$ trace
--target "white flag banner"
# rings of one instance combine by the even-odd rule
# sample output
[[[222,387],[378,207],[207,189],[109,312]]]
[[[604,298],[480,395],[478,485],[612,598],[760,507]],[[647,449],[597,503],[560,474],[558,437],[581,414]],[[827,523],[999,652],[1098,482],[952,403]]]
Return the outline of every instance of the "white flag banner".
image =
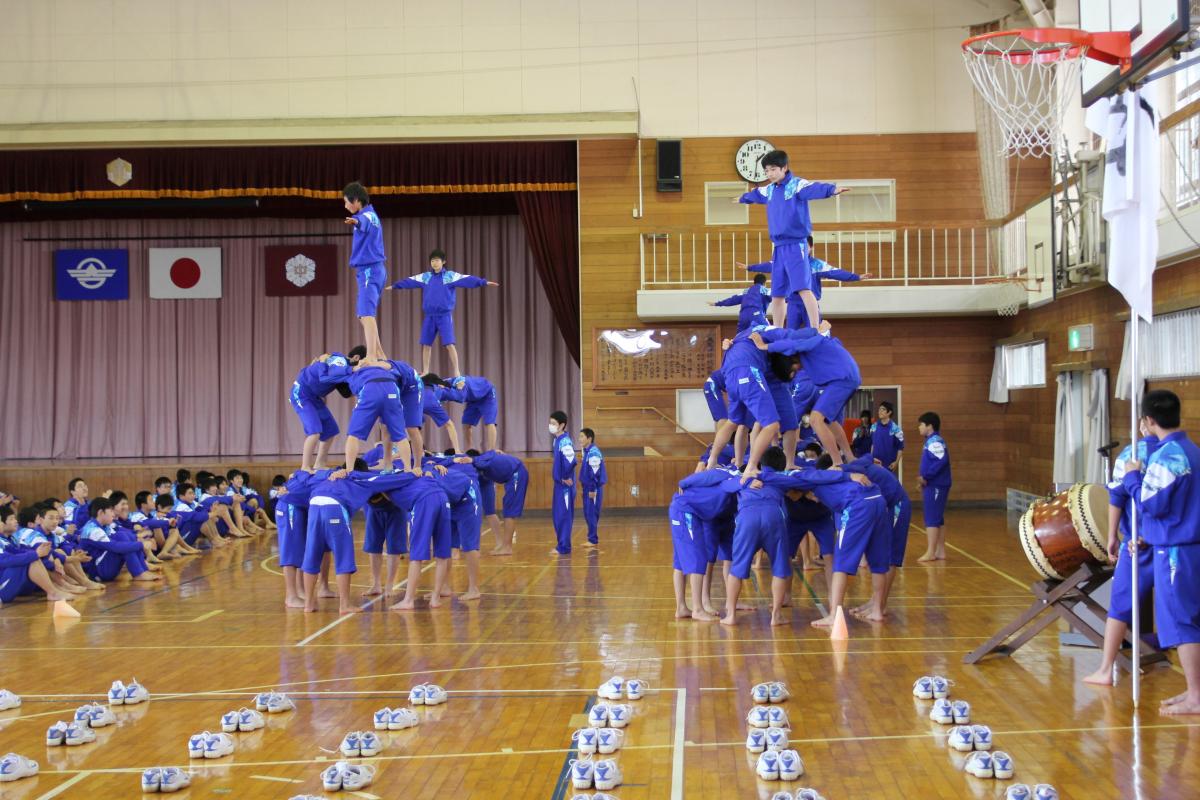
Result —
[[[1153,317],[1152,279],[1157,260],[1158,244],[1157,216],[1160,203],[1160,141],[1157,112],[1150,100],[1151,92],[1127,91],[1116,96],[1099,100],[1088,109],[1086,126],[1105,139],[1106,152],[1104,181],[1103,216],[1109,225],[1108,280],[1125,298],[1134,314],[1148,321]]]
[[[152,299],[203,299],[220,298],[222,294],[221,271],[221,248],[149,248],[149,294]]]

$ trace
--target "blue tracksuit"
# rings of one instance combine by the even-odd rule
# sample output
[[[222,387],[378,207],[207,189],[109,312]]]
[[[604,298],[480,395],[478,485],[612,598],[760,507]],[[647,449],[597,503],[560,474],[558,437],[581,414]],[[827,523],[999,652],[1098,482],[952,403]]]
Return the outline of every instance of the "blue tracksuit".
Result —
[[[715,423],[728,418],[728,410],[725,398],[726,387],[724,373],[719,368],[710,374],[703,387],[703,393]]]
[[[381,421],[387,429],[393,442],[401,441],[406,438],[406,422],[395,371],[379,367],[367,367],[353,371],[348,380],[349,385],[357,401],[350,420],[347,435],[363,440],[368,438],[376,422]]]
[[[902,428],[893,419],[885,424],[878,420],[870,426],[871,444],[871,455],[885,467],[890,467],[896,462],[899,452],[904,449],[904,436]]]
[[[598,543],[597,527],[602,507],[604,486],[607,481],[606,467],[602,451],[593,443],[582,453],[579,478],[584,494],[584,514],[588,530],[588,541],[593,544]]]
[[[381,222],[372,205],[368,205],[352,216],[358,223],[352,226],[352,243],[349,263],[356,273],[357,298],[356,303],[356,316],[361,317],[375,316],[381,292],[386,282],[386,257],[383,242]]]
[[[674,551],[673,567],[686,574],[705,574],[708,565],[719,559],[729,561],[732,556],[733,522],[737,507],[735,494],[725,491],[724,483],[731,477],[736,477],[738,473],[723,469],[712,469],[689,475],[679,483],[680,493],[673,497],[670,508],[671,531]]]
[[[93,560],[83,564],[85,570],[93,580],[108,582],[115,580],[124,566],[134,578],[148,570],[143,544],[131,534],[127,535],[116,530],[115,525],[104,528],[90,518],[80,530],[79,537],[81,545]]]
[[[277,498],[275,515],[277,527],[280,566],[299,568],[303,565],[307,541],[309,504],[313,489],[328,479],[333,470],[326,469],[313,473],[298,471],[291,475],[285,484],[287,492]]]
[[[502,509],[505,518],[519,518],[523,516],[524,506],[528,485],[528,470],[522,461],[517,457],[495,451],[487,451],[473,458],[472,462],[479,475],[484,515],[496,515],[495,494],[495,484],[505,485],[505,492]]]
[[[861,424],[854,429],[851,439],[851,451],[855,457],[859,457],[869,454],[871,449],[871,428],[870,424]]]
[[[767,385],[776,383],[773,377],[768,378],[768,364],[765,351],[759,350],[749,337],[757,332],[768,344],[783,339],[793,332],[769,326],[755,326],[739,332],[733,339],[731,347],[726,351],[722,366],[729,403],[729,419],[739,425],[750,425],[757,421],[762,427],[779,422],[783,431],[795,429],[794,413],[789,407],[780,408],[779,399],[788,399],[787,387],[774,387]]]
[[[487,285],[487,279],[459,273],[445,268],[438,272],[426,271],[401,280],[393,284],[392,289],[422,289],[422,310],[424,316],[419,344],[430,347],[440,334],[443,345],[451,345],[456,343],[453,324],[453,313],[456,302],[456,288],[479,288]]]
[[[447,494],[440,483],[431,478],[405,473],[398,473],[397,487],[386,492],[389,499],[393,504],[409,513],[409,542],[410,558],[416,562],[449,558],[451,554],[451,510]]]
[[[767,325],[766,311],[770,303],[770,292],[768,288],[754,283],[744,291],[727,298],[714,302],[715,306],[721,307],[740,306],[737,330],[740,331],[753,325]]]
[[[799,353],[803,368],[812,382],[821,392],[813,405],[813,410],[821,412],[826,419],[837,419],[841,414],[847,401],[851,398],[861,383],[861,377],[857,363],[849,352],[836,337],[823,335],[813,328],[786,331],[784,336],[768,345],[768,352]]]
[[[810,287],[816,300],[820,301],[822,297],[822,279],[850,282],[861,281],[861,276],[856,273],[836,268],[824,261],[810,255],[809,260],[811,276]],[[787,295],[787,317],[785,326],[794,329],[810,326],[805,306],[797,293]],[[747,266],[747,271],[773,273],[773,262],[769,261]]]
[[[833,184],[812,182],[793,176],[789,170],[778,184],[769,184],[746,193],[739,200],[744,204],[766,204],[769,235],[775,246],[772,259],[771,297],[785,297],[796,292],[811,289],[811,268],[808,262],[807,239],[813,230],[807,201],[832,197],[837,189]]]
[[[89,506],[86,502],[81,504],[72,498],[70,498],[64,502],[64,516],[63,525],[74,524],[77,531],[81,529],[86,521],[90,518]]]
[[[40,590],[28,577],[30,566],[39,560],[35,549],[21,544],[6,536],[0,535],[0,603],[10,603],[18,596]]]
[[[862,473],[878,487],[891,511],[891,566],[902,567],[911,520],[911,500],[897,477],[889,470],[876,464],[869,454],[865,454],[843,466],[843,470]]]
[[[391,360],[392,368],[400,394],[400,398],[406,428],[418,428],[422,426],[424,414],[424,384],[418,372],[407,362],[395,360]],[[414,458],[419,459],[421,454],[414,454]]]
[[[444,387],[439,386],[435,387],[424,386],[422,397],[422,407],[423,415],[431,420],[437,428],[443,428],[451,418],[442,403],[445,391]]]
[[[926,482],[923,488],[924,520],[926,527],[940,527],[944,525],[944,513],[949,491],[952,484],[950,458],[944,439],[939,434],[935,433],[927,438],[922,453],[919,469],[919,474]]]
[[[465,405],[462,420],[464,426],[473,426],[481,422],[486,425],[496,424],[498,413],[498,400],[494,385],[485,377],[460,375],[450,379],[450,386],[446,388],[445,398]]]
[[[450,509],[451,537],[452,548],[467,552],[479,550],[483,514],[481,502],[481,494],[477,471],[469,464],[456,464],[443,475],[435,474],[431,477],[438,483],[446,494]]]
[[[1112,463],[1112,481],[1108,483],[1109,504],[1122,512],[1119,527],[1122,541],[1113,576],[1107,617],[1132,624],[1132,560],[1127,546],[1131,536],[1132,520],[1131,498],[1123,482],[1126,471],[1126,463],[1134,458],[1132,446],[1126,446]],[[1138,551],[1139,606],[1146,607],[1151,602],[1154,584],[1154,548],[1147,547]],[[1136,459],[1145,465],[1150,454],[1158,445],[1157,437],[1149,436],[1138,442]],[[1147,620],[1150,614],[1143,614],[1142,619]],[[1139,521],[1143,513],[1139,507]],[[1139,522],[1139,526],[1144,528],[1144,522]]]
[[[1164,648],[1200,643],[1200,450],[1182,430],[1163,437],[1145,462],[1144,471],[1127,472],[1122,479],[1130,495],[1139,499],[1139,535],[1154,548],[1154,565],[1155,620],[1160,642]]]
[[[552,516],[557,539],[556,551],[561,554],[569,554],[571,550],[571,537],[573,525],[576,490],[576,458],[573,442],[569,434],[563,433],[555,438],[552,446],[553,454],[552,477],[554,482]],[[571,481],[570,485],[566,485],[564,481]]]
[[[730,466],[733,462],[735,455],[733,444],[726,444],[718,456],[717,461],[718,466],[726,467]],[[702,464],[707,464],[709,458],[712,450],[711,442],[705,449],[698,461]]]

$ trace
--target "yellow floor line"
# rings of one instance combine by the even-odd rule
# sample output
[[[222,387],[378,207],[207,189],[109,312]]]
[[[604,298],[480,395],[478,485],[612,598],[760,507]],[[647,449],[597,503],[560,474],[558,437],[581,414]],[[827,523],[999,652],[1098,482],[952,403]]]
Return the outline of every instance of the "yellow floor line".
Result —
[[[195,623],[199,623],[221,614],[224,613],[224,609],[216,609],[197,617],[190,622]]]

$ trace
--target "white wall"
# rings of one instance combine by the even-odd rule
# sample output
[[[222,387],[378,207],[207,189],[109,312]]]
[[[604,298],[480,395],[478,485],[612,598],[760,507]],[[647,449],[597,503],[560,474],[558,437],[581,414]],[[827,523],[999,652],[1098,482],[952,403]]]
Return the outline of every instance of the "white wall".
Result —
[[[0,125],[92,123],[117,121],[340,118],[627,111],[636,107],[632,78],[637,78],[645,136],[813,134],[972,130],[970,84],[961,65],[958,46],[967,26],[1013,11],[1016,0],[350,0],[4,0],[0,20]]]

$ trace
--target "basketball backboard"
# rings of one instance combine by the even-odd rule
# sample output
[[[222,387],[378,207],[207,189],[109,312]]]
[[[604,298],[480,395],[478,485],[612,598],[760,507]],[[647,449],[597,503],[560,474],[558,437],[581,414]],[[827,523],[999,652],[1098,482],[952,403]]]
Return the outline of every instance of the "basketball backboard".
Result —
[[[1079,0],[1079,27],[1087,32],[1127,31],[1131,33],[1131,67],[1123,73],[1119,67],[1091,59],[1084,59],[1081,74],[1083,106],[1089,106],[1098,99],[1109,95],[1122,84],[1145,75],[1170,46],[1188,32],[1190,24],[1189,13],[1189,0]]]

